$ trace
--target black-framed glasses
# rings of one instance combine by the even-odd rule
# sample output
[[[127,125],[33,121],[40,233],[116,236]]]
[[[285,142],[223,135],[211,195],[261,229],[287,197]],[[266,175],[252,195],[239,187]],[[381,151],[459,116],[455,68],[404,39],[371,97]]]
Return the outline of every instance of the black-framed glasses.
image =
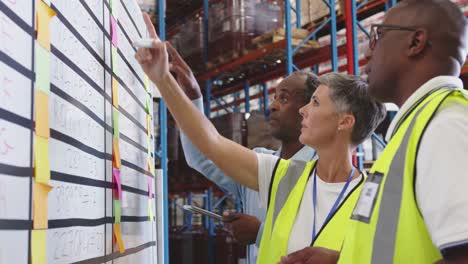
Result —
[[[377,42],[381,37],[384,32],[395,30],[404,31],[417,31],[417,27],[408,27],[396,25],[384,24],[372,24],[371,27],[370,37],[369,44],[369,48],[372,50],[375,46]]]

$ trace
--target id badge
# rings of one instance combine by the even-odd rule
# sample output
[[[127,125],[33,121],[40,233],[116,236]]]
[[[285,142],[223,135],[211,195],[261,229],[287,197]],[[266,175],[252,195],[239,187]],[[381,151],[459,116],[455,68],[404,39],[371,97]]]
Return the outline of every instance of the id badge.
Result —
[[[352,219],[364,222],[369,223],[372,214],[375,206],[375,203],[379,193],[381,183],[384,175],[380,172],[376,172],[369,175],[361,190],[360,196],[357,202],[353,212],[351,218]]]

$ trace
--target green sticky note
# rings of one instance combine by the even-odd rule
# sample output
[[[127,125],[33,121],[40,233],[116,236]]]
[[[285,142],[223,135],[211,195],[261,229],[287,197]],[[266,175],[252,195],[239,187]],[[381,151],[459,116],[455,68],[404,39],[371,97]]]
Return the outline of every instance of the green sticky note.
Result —
[[[112,48],[112,55],[111,53],[112,59],[112,68],[113,74],[114,72],[117,76],[117,60],[118,56],[117,47],[116,49],[113,45]]]
[[[150,106],[149,100],[149,96],[147,96],[146,99],[146,103],[145,110],[148,115],[150,112],[149,104]]]
[[[111,12],[115,19],[117,16],[117,9],[118,1],[120,0],[110,0]]]
[[[48,94],[50,94],[50,52],[45,49],[36,42],[35,47],[35,72],[36,76],[35,83],[35,88],[43,91]]]
[[[121,223],[121,204],[119,200],[114,200],[114,210],[115,222],[113,223]]]
[[[114,138],[119,138],[119,118],[120,114],[118,110],[114,108],[113,107],[113,112],[112,116],[113,122],[113,126]]]

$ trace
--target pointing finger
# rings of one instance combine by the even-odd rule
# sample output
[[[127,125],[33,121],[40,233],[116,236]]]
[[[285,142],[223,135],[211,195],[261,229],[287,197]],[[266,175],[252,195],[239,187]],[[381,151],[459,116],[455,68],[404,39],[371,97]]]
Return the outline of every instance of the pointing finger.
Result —
[[[148,31],[151,38],[158,40],[160,40],[153,25],[149,15],[147,13],[143,13],[144,20]]]

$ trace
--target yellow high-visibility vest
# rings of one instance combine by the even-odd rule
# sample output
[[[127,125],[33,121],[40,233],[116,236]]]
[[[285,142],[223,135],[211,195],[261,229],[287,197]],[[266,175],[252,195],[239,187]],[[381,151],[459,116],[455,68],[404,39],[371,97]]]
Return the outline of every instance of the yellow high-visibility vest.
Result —
[[[353,212],[338,263],[346,264],[387,263],[434,263],[442,258],[441,254],[433,243],[417,204],[415,190],[415,176],[417,155],[420,142],[426,128],[439,107],[454,103],[460,103],[468,107],[468,95],[465,90],[443,87],[432,92],[412,109],[401,122],[389,143],[371,169],[370,173],[362,189],[359,199]]]
[[[266,216],[262,238],[260,245],[257,263],[262,264],[278,263],[281,257],[286,255],[288,245],[289,237],[297,215],[308,180],[316,164],[316,160],[308,162],[292,160],[280,160],[273,174],[274,176],[271,180],[267,215]],[[311,246],[323,247],[337,251],[341,249],[346,227],[364,181],[364,177],[345,198],[329,221],[323,225],[322,229],[317,235]]]

